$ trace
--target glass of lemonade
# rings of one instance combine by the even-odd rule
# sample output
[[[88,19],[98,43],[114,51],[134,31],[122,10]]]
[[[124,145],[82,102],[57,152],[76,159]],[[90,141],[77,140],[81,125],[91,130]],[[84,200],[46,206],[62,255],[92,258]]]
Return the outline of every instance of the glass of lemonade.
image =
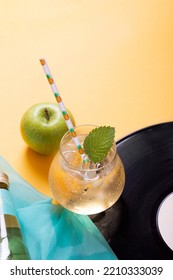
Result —
[[[65,208],[75,213],[87,215],[96,214],[110,208],[118,199],[122,193],[125,182],[125,174],[123,165],[116,149],[116,144],[114,143],[107,156],[102,162],[96,164],[87,161],[84,163],[71,137],[70,132],[67,132],[63,137],[60,144],[60,148],[51,165],[49,173],[49,180],[53,195],[56,201],[60,203]],[[82,145],[85,138],[91,130],[92,130],[96,127],[92,125],[83,125],[75,128],[76,133]]]

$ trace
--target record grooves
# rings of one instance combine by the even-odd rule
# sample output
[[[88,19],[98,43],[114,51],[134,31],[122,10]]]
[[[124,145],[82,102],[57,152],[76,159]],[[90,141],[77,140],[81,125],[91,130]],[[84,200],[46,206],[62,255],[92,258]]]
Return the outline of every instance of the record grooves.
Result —
[[[164,260],[173,259],[173,252],[165,243],[158,232],[156,218],[158,208],[161,202],[169,193],[173,192],[173,121],[167,123],[157,124],[140,130],[131,134],[117,142],[117,151],[125,167],[126,179],[125,187],[122,195],[117,204],[112,208],[106,211],[104,216],[96,223],[108,241],[110,245],[119,259],[133,260],[162,259]],[[102,225],[104,217],[104,233]],[[107,215],[109,218],[106,222]],[[105,230],[107,227],[107,233]]]

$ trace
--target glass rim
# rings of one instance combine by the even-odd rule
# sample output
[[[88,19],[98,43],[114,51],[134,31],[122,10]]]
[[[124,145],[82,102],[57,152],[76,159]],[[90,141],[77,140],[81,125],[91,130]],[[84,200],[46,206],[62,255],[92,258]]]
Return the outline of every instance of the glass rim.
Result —
[[[76,167],[69,163],[69,162],[65,157],[63,154],[62,150],[62,146],[63,142],[67,136],[68,137],[70,141],[72,139],[70,135],[70,131],[68,130],[63,136],[60,142],[60,147],[59,151],[63,159],[72,170],[83,172],[93,172],[100,171],[106,167],[109,163],[110,165],[112,161],[113,161],[117,154],[116,146],[116,142],[114,141],[111,149],[109,150],[113,149],[114,152],[110,160],[108,160],[105,164],[103,163],[105,159],[101,162],[96,163],[101,165],[102,166],[91,169],[87,168],[86,169],[82,169],[82,164],[80,167]],[[90,124],[85,124],[83,125],[79,125],[75,127],[75,131],[76,130],[80,128],[86,128],[93,127],[93,129],[100,126],[96,125]],[[80,138],[80,133],[79,135],[77,134]],[[76,150],[77,152],[77,147]],[[82,158],[82,155],[81,156]]]

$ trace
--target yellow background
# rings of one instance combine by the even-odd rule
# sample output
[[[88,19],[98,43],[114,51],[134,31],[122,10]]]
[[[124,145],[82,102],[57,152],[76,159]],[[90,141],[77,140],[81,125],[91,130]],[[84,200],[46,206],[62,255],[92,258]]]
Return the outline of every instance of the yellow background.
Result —
[[[82,0],[10,0],[4,1],[0,0],[0,121],[0,153],[25,180],[42,192],[51,195],[48,183],[48,171],[52,158],[39,155],[27,148],[20,135],[20,121],[23,114],[31,105],[44,101],[55,102],[54,97],[39,62],[39,57],[45,57],[48,63],[65,104],[74,113],[77,125],[87,123],[116,126],[116,140],[136,130],[152,124],[173,120],[173,0],[167,0]]]

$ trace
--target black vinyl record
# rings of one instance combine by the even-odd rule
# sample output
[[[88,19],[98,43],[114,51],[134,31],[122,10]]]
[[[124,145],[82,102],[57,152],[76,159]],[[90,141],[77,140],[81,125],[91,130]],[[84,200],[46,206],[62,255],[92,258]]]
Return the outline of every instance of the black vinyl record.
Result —
[[[173,252],[165,243],[159,233],[157,226],[157,213],[159,205],[167,195],[173,191],[173,122],[169,122],[155,125],[142,129],[124,138],[117,142],[117,151],[124,165],[126,177],[125,187],[122,196],[114,206],[92,219],[99,228],[109,243],[115,253],[119,259],[132,260],[146,260],[150,259],[157,260],[161,259],[164,260],[173,259]],[[172,223],[173,221],[173,212],[172,214]]]

